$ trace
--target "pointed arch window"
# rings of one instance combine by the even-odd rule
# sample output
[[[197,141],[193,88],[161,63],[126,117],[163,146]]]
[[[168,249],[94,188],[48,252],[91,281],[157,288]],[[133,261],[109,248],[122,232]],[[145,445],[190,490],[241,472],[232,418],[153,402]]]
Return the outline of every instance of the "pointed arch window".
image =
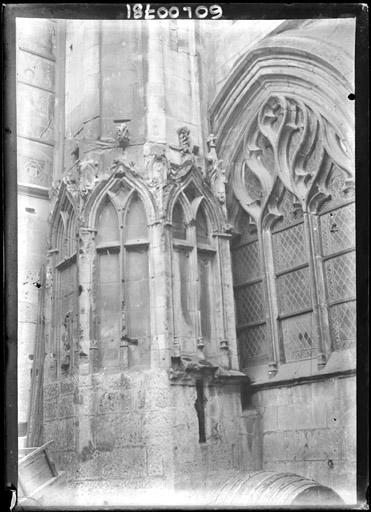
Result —
[[[241,235],[235,238],[232,244],[233,267],[238,335],[241,367],[248,368],[273,360],[281,364],[317,358],[320,369],[333,352],[355,348],[356,332],[355,226],[354,189],[343,170],[332,164],[323,179],[322,187],[329,192],[327,196],[313,194],[314,200],[308,200],[308,211],[304,213],[302,204],[294,194],[284,189],[277,206],[282,216],[271,218],[269,226],[258,229],[254,239],[253,233],[246,227],[246,235],[241,227],[242,215],[239,222]],[[260,329],[265,325],[265,334],[255,340],[253,336],[254,321]],[[264,293],[257,294],[254,288],[260,282]],[[262,270],[267,275],[266,282],[260,277]],[[249,226],[248,214],[242,224]],[[264,314],[270,322],[270,327],[263,318]],[[263,251],[259,250],[259,237]]]
[[[187,236],[187,228],[185,218],[184,211],[180,203],[178,202],[174,205],[173,214],[173,218],[172,222],[173,228],[173,239],[186,240]]]
[[[97,216],[96,251],[97,255],[96,304],[96,333],[100,349],[102,367],[107,369],[118,367],[123,356],[122,351],[124,349],[125,366],[149,365],[150,355],[149,293],[148,246],[148,233],[147,220],[144,206],[138,194],[134,192],[129,199],[123,209],[117,207],[109,197],[105,198]]]
[[[60,210],[56,226],[55,239],[56,251],[55,280],[55,293],[53,322],[54,344],[54,353],[56,354],[57,366],[57,377],[71,373],[77,361],[78,343],[78,296],[76,255],[77,241],[77,234],[76,217],[73,206],[66,200],[64,207]]]
[[[205,200],[197,194],[189,198],[182,194],[173,207],[172,222],[173,256],[172,255],[173,278],[174,327],[175,337],[183,353],[194,353],[196,348],[194,340],[198,340],[198,347],[202,349],[206,357],[214,357],[216,353],[215,341],[217,336],[217,326],[215,297],[218,281],[215,276],[217,263],[216,258],[217,252],[212,235],[212,226],[208,212],[204,204]]]
[[[211,234],[211,224],[202,201],[198,209],[196,217],[196,234],[197,256],[198,282],[198,299],[199,333],[205,345],[205,353],[210,352],[211,344],[215,340],[214,317],[215,307],[214,300],[215,290],[214,285],[215,259],[216,251],[213,244]]]
[[[173,285],[174,334],[180,350],[190,354],[194,349],[194,334],[196,310],[195,298],[192,294],[192,282],[197,278],[195,277],[192,253],[194,245],[192,242],[192,227],[186,220],[185,205],[187,205],[189,214],[189,205],[183,197],[183,205],[180,199],[174,205],[172,217],[172,227],[173,248],[172,263]]]
[[[289,371],[317,371],[323,368],[333,352],[354,347],[356,318],[355,307],[355,268],[354,172],[353,141],[348,137],[352,130],[350,121],[325,108],[318,110],[318,103],[307,97],[303,89],[301,94],[273,94],[257,105],[256,115],[246,125],[243,136],[231,151],[235,163],[229,179],[235,196],[239,203],[254,220],[257,226],[261,265],[264,273],[265,312],[267,321],[269,342],[270,376],[275,375],[278,366],[303,360],[307,362],[285,367]],[[247,280],[253,256],[246,257],[245,268],[241,268],[238,258],[241,249],[232,246],[235,255],[234,270],[235,287],[248,291],[235,293],[237,314],[246,318],[253,314],[257,299],[250,300],[251,283],[244,287],[243,278]],[[251,334],[247,339],[250,352],[242,364],[250,367],[255,363]],[[252,370],[253,378],[263,378],[263,366]],[[349,352],[342,361],[354,367],[355,360]],[[226,148],[235,143],[227,138],[221,145]],[[264,342],[261,338],[257,351],[262,353]]]
[[[100,345],[100,350],[103,366],[112,366],[118,361],[119,357],[120,320],[121,300],[120,271],[120,256],[121,250],[120,235],[118,213],[111,201],[107,198],[102,205],[98,215],[97,226],[96,244],[97,258],[97,278],[98,284],[96,298],[96,311],[97,335]]]
[[[147,219],[143,204],[138,195],[134,194],[131,199],[124,215],[124,224],[125,228],[123,261],[124,275],[124,317],[127,321],[122,324],[122,337],[129,341],[129,359],[130,365],[149,365],[150,359],[150,316],[149,289],[148,232]]]

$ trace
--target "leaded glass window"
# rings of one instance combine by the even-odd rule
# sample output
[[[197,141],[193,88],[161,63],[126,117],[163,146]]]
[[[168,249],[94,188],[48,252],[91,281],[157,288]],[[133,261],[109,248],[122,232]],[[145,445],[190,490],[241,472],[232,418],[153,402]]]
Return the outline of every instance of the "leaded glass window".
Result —
[[[309,358],[316,355],[318,344],[315,327],[313,323],[313,311],[310,267],[309,260],[308,240],[306,236],[302,208],[294,195],[286,190],[281,205],[283,216],[272,228],[272,248],[274,264],[279,321],[279,330],[282,343],[281,347],[286,362]]]
[[[247,214],[241,210],[237,226],[237,232],[232,244],[232,257],[236,311],[237,337],[239,342],[240,364],[242,368],[266,362],[268,358],[266,314],[262,265],[257,229]]]
[[[356,285],[355,262],[355,206],[351,191],[345,188],[345,175],[334,166],[329,177],[329,188],[331,192],[331,200],[326,202],[320,210],[319,215],[320,247],[326,293],[332,350],[341,350],[354,347],[356,339]]]

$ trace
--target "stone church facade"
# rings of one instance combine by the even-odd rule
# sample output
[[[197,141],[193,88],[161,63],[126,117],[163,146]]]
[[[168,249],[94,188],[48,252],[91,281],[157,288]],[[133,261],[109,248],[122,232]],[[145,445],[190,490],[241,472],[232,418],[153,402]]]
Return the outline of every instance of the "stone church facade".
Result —
[[[82,488],[89,482],[120,483],[135,488],[155,486],[188,487],[228,470],[271,470],[297,473],[333,488],[345,499],[354,499],[356,467],[355,355],[356,339],[354,148],[353,104],[346,99],[353,88],[354,19],[271,22],[232,22],[33,20],[17,19],[17,56],[19,264],[19,388],[19,435],[29,447],[48,442],[57,467],[66,471],[69,485]]]

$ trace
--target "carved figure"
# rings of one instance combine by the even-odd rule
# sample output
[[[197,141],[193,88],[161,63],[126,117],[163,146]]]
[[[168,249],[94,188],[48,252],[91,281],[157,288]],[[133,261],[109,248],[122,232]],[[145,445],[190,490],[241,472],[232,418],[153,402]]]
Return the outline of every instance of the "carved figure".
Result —
[[[191,147],[190,132],[189,128],[185,127],[182,127],[177,130],[178,136],[181,155],[184,157],[189,154],[191,154]]]
[[[208,172],[207,177],[209,181],[213,191],[226,213],[225,207],[226,197],[226,192],[225,188],[226,184],[225,169],[222,160],[218,159],[216,151],[216,138],[214,134],[210,134],[207,140],[208,150],[207,162],[208,164]]]
[[[61,367],[63,371],[67,372],[70,367],[70,350],[72,343],[72,335],[71,328],[72,318],[71,320],[72,312],[67,312],[63,323],[63,327],[62,340],[64,353],[61,364]]]
[[[129,144],[129,132],[127,124],[124,122],[116,126],[116,141],[117,139],[119,145],[122,149],[126,149],[126,148]]]

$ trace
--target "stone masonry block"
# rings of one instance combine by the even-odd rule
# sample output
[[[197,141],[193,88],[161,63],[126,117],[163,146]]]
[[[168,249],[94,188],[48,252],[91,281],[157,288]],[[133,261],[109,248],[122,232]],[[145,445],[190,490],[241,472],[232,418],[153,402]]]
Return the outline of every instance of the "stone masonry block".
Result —
[[[99,456],[102,466],[102,479],[116,478],[114,479],[127,478],[130,474],[130,478],[142,478],[147,474],[146,451],[144,447],[138,447],[134,448],[117,449],[112,452],[101,453]]]
[[[296,429],[306,429],[313,428],[312,407],[312,402],[305,402],[301,405],[297,404],[294,408],[293,413],[295,417],[296,423]]]
[[[56,400],[59,395],[60,390],[59,383],[52,383],[44,386],[43,393],[44,399],[45,401],[52,400]]]
[[[267,461],[274,461],[281,460],[283,455],[282,456],[282,451],[283,437],[281,432],[268,432],[263,434],[263,457],[264,463]]]
[[[328,425],[327,420],[328,416],[328,407],[327,402],[324,400],[320,402],[310,402],[311,410],[311,428],[326,428]],[[298,428],[305,428],[304,424],[303,427]]]
[[[47,400],[49,401],[45,401],[43,406],[44,420],[46,421],[55,419],[57,416],[57,407],[58,403],[54,400]]]
[[[279,430],[295,430],[297,427],[297,416],[296,407],[288,405],[279,405],[277,408],[277,422]]]
[[[292,403],[297,404],[310,404],[312,401],[312,385],[310,384],[302,384],[300,385],[291,387],[291,399]]]
[[[62,394],[68,394],[73,392],[75,387],[76,383],[73,378],[67,378],[69,379],[62,380],[60,384],[61,395]]]
[[[163,460],[164,450],[165,446],[148,446],[146,450],[147,452],[147,458],[148,474],[151,476],[159,476],[164,474],[164,465]]]
[[[74,412],[73,395],[67,395],[61,397],[59,402],[58,405],[58,416],[63,418],[68,417],[72,417],[74,414]]]
[[[262,420],[263,430],[266,431],[274,431],[278,430],[278,407],[275,405],[271,405],[273,406],[268,406],[264,407],[264,411],[262,415]]]

